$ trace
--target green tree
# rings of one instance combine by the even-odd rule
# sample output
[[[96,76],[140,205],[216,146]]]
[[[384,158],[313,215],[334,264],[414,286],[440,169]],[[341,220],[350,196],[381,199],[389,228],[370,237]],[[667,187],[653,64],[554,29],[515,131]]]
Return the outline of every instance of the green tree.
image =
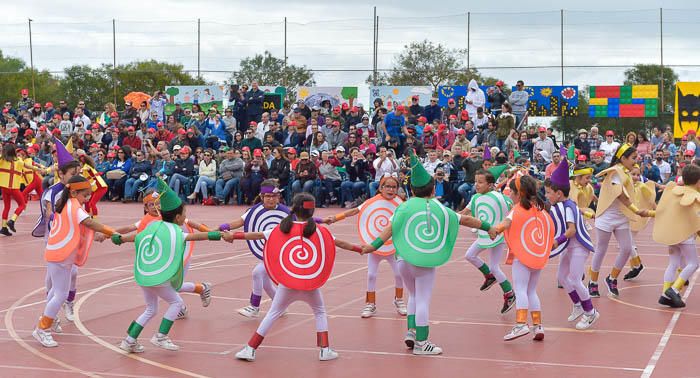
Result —
[[[354,100],[357,98],[358,94],[358,88],[356,87],[343,87],[340,94],[343,98],[348,100],[349,102],[349,106],[352,107],[353,105]]]
[[[64,74],[60,81],[60,87],[62,95],[62,99],[66,100],[68,104],[75,105],[80,100],[84,100],[88,109],[97,110],[101,110],[105,103],[113,101],[112,81],[105,67],[93,68],[87,65],[76,65],[64,69]]]
[[[152,60],[146,61],[139,61],[117,66],[115,74],[117,82],[117,93],[121,96],[133,91],[138,91],[147,93],[151,95],[158,90],[164,90],[165,86],[192,85],[206,85],[206,81],[201,78],[196,77],[188,72],[185,72],[181,64],[174,64]],[[110,76],[112,75],[111,66],[104,66]]]
[[[174,99],[175,96],[179,94],[179,89],[176,87],[170,87],[166,90],[166,94],[171,97],[169,97],[169,101],[171,104],[175,102]]]
[[[20,96],[20,89],[25,88],[30,89],[30,96],[37,101],[54,101],[60,93],[58,85],[58,79],[52,75],[47,71],[42,71],[34,70],[34,74],[36,93],[31,93],[31,81],[32,71],[22,59],[6,56],[5,57],[0,49],[0,99],[3,101],[9,101],[16,103]]]
[[[675,84],[678,80],[678,76],[672,68],[668,67],[664,67],[654,64],[638,64],[624,72],[625,78],[624,85],[644,85],[657,84],[661,89],[659,96],[663,93],[663,102],[664,108],[659,109],[660,113],[672,108],[675,100]],[[662,71],[664,80],[663,89],[661,83]]]
[[[316,84],[314,77],[313,72],[305,66],[285,65],[284,60],[273,56],[266,50],[262,55],[258,54],[252,57],[248,57],[241,60],[240,69],[232,74],[229,80],[234,83],[248,84],[255,80],[261,85],[281,85],[291,89],[288,95],[295,97],[294,89],[298,86],[312,86]]]

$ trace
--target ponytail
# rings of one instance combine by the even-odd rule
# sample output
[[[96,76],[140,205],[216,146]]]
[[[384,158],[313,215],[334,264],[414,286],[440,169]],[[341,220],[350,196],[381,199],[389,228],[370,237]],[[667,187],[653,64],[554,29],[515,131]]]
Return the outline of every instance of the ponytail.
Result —
[[[310,193],[302,192],[295,195],[292,200],[291,214],[283,219],[280,224],[280,230],[285,234],[289,233],[293,224],[294,216],[297,219],[307,220],[303,230],[303,236],[307,238],[314,234],[316,231],[316,224],[313,218],[314,208],[305,208],[303,203],[315,202],[315,199]]]
[[[539,210],[545,209],[545,202],[537,195],[537,181],[532,177],[525,175],[511,181],[509,184],[510,189],[517,192],[519,196],[519,202],[520,206],[527,210],[531,209],[534,205]]]
[[[316,232],[316,224],[312,217],[308,218],[303,230],[303,237],[308,238]]]
[[[291,213],[281,221],[280,225],[280,229],[283,233],[288,234],[291,230],[291,228],[293,224],[293,214]]]
[[[71,193],[70,184],[84,182],[88,182],[84,177],[79,175],[75,175],[68,181],[68,185],[64,188],[59,199],[56,204],[55,209],[56,214],[62,212],[70,197],[70,191]]]

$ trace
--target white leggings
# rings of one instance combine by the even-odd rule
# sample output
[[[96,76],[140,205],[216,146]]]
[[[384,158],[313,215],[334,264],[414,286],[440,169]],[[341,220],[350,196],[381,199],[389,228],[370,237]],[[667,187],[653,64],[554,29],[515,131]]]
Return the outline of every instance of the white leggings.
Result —
[[[559,281],[565,289],[567,293],[571,293],[572,291],[576,291],[581,301],[590,299],[589,293],[582,281],[585,265],[589,255],[589,251],[579,244],[571,240],[565,251],[560,256],[560,260],[557,277]]]
[[[596,249],[592,261],[591,269],[595,272],[599,272],[604,258],[607,251],[611,236],[613,232],[620,248],[620,251],[614,263],[614,267],[620,270],[624,267],[632,251],[632,239],[630,230],[628,228],[622,229],[617,229],[612,232],[606,232],[596,227],[597,236]]]
[[[69,291],[76,291],[78,268],[76,265],[72,265],[70,275],[70,280]],[[51,276],[48,268],[46,273],[45,280],[46,292],[48,293],[52,290],[52,285]]]
[[[143,326],[145,326],[151,318],[157,314],[158,310],[158,299],[161,298],[167,302],[169,306],[163,317],[174,322],[178,314],[184,304],[184,302],[176,290],[168,283],[157,286],[147,287],[141,286],[142,291],[147,305],[145,311],[137,318],[136,322]]]
[[[62,305],[68,297],[71,283],[71,274],[76,265],[66,266],[60,263],[48,262],[47,265],[47,275],[49,278],[50,287],[47,296],[47,301],[43,315],[51,319],[55,319]]]
[[[271,308],[260,324],[257,330],[258,334],[264,337],[277,319],[285,312],[289,305],[296,301],[304,301],[310,306],[315,317],[316,331],[321,332],[328,331],[328,327],[327,316],[323,299],[320,289],[316,289],[308,291],[296,290],[288,288],[280,284],[277,288],[275,296],[272,301]]]
[[[263,289],[270,298],[274,299],[277,289],[276,287],[270,278],[265,268],[264,264],[260,261],[254,268],[252,272],[252,291],[254,295],[258,296],[262,296]]]
[[[367,261],[368,265],[367,282],[367,291],[372,292],[376,291],[376,282],[378,267],[379,263],[383,260],[387,262],[391,267],[394,276],[396,288],[403,288],[403,281],[396,258],[393,254],[386,256],[379,255],[375,253],[369,253]]]
[[[488,267],[493,275],[499,283],[506,281],[507,277],[501,269],[500,264],[503,260],[505,252],[504,243],[501,243],[494,247],[490,248],[480,248],[475,241],[469,248],[465,256],[466,260],[479,269],[485,262],[477,256],[483,251],[489,249],[489,262]]]
[[[195,283],[193,282],[183,282],[183,283],[178,291],[181,292],[188,292],[190,293],[194,292],[195,288]],[[185,265],[183,269],[183,279],[186,278],[190,267],[190,261],[188,261]]]
[[[512,267],[512,272],[514,291],[516,299],[516,309],[526,309],[530,311],[540,311],[541,307],[540,300],[536,291],[538,281],[540,276],[541,270],[532,269],[522,264],[515,258]]]
[[[399,266],[405,287],[408,292],[408,300],[407,311],[408,315],[415,315],[416,326],[429,326],[429,310],[433,287],[434,285],[436,268],[417,267],[401,259]]]
[[[683,265],[683,269],[680,273],[679,276],[685,280],[688,281],[692,275],[698,268],[698,259],[695,243],[688,243],[684,244],[678,244],[669,246],[669,263],[664,274],[664,282],[674,282],[676,279],[677,269]],[[685,264],[682,264],[682,259],[684,260]]]

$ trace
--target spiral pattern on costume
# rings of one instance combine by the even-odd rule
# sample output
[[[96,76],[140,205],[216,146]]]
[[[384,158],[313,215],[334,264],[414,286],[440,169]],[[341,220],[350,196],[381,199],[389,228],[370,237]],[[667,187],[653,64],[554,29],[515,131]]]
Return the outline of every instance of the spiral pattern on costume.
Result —
[[[316,234],[321,241],[318,247],[309,239],[302,236],[290,238],[283,244],[279,253],[279,266],[290,276],[300,280],[312,280],[319,276],[324,270],[326,263],[325,243],[321,233],[317,228]]]
[[[262,232],[273,229],[281,223],[282,219],[288,216],[288,213],[279,209],[266,209],[260,204],[250,209],[250,214],[245,218],[244,229],[245,232]],[[260,240],[248,240],[246,241],[250,250],[257,258],[262,259],[264,251],[265,239]]]
[[[410,216],[404,226],[403,235],[409,247],[415,251],[426,254],[436,253],[441,251],[447,242],[447,232],[443,229],[443,225],[449,225],[449,214],[445,208],[441,206],[436,206],[437,213],[425,211],[420,211]]]
[[[176,238],[176,232],[170,224],[163,223],[162,227],[166,227],[169,235],[169,239],[161,240],[156,233],[145,235],[139,244],[137,252],[138,257],[135,264],[135,268],[139,274],[145,277],[155,276],[163,272],[171,266],[175,258]],[[167,260],[163,261],[164,256],[167,256]]]
[[[546,256],[549,252],[548,240],[546,239],[547,235],[551,235],[550,223],[545,222],[541,217],[531,217],[525,221],[520,231],[520,242],[525,252],[538,258]]]
[[[564,215],[566,210],[563,205],[560,203],[553,206],[550,210],[550,214],[554,224],[555,230],[554,236],[557,237],[562,234],[565,233],[566,229],[565,217]],[[552,250],[549,257],[551,258],[555,257],[561,253],[567,246],[568,242],[565,242],[558,246],[557,248]]]
[[[379,197],[369,200],[362,205],[358,219],[358,226],[361,243],[368,244],[375,240],[391,223],[390,221],[399,202],[395,200],[391,201]],[[389,241],[377,251],[381,254],[389,254],[394,253],[393,242]]]

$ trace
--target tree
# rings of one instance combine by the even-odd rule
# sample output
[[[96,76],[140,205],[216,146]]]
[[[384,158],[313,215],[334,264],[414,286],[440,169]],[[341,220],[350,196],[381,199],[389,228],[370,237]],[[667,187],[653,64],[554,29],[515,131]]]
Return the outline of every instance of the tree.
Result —
[[[668,67],[663,67],[663,74],[664,84],[661,88],[662,66],[654,64],[637,64],[632,68],[625,71],[625,85],[641,85],[658,84],[660,89],[660,97],[662,91],[664,100],[662,101],[667,109],[669,105],[673,106],[675,97],[675,84],[678,80],[678,76],[672,68]],[[666,110],[659,108],[660,113]],[[661,101],[658,103],[661,105]]]
[[[159,90],[164,90],[165,86],[192,85],[206,85],[206,81],[187,72],[185,72],[181,64],[173,64],[151,60],[146,61],[139,61],[117,66],[115,76],[117,80],[117,93],[121,96],[133,91],[139,91],[151,94]],[[103,66],[110,76],[112,75],[111,66]]]
[[[169,97],[169,103],[174,103],[174,97],[178,95],[180,91],[179,90],[177,87],[169,87],[166,91],[166,93]]]
[[[84,100],[88,109],[98,110],[102,108],[106,102],[113,102],[112,82],[110,77],[104,66],[97,68],[93,68],[87,65],[76,65],[64,69],[64,75],[60,82],[60,86],[62,94],[61,99],[66,100],[68,104],[76,105],[79,100]]]
[[[315,83],[313,72],[305,66],[285,65],[284,59],[273,57],[270,52],[266,51],[262,54],[257,54],[252,57],[248,57],[243,59],[240,64],[240,69],[232,74],[230,81],[234,83],[247,84],[256,81],[262,85],[273,85],[277,86],[281,85],[291,89],[300,86],[313,86]],[[292,97],[295,93],[291,93]]]
[[[34,70],[34,77],[36,93],[31,93],[31,81],[32,71],[22,59],[4,56],[0,49],[0,98],[3,101],[10,101],[14,103],[19,99],[21,89],[26,88],[30,89],[30,97],[38,101],[54,100],[60,92],[58,84],[58,79],[52,75],[47,71],[42,71]]]

